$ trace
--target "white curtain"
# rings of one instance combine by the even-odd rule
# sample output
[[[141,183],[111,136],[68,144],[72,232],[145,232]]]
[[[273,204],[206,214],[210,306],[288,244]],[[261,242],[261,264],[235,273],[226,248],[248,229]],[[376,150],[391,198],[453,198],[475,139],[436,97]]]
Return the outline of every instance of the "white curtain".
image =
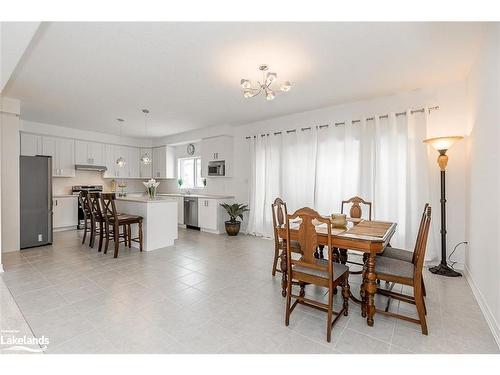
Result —
[[[257,136],[249,139],[251,165],[249,233],[272,237],[272,220],[271,203],[278,196],[286,201],[290,213],[303,206],[314,207],[319,213],[328,214],[340,212],[341,200],[357,195],[373,203],[373,219],[398,222],[397,230],[391,242],[392,246],[413,249],[424,204],[430,202],[427,151],[422,141],[426,136],[427,111],[411,114],[409,109],[406,116],[392,113],[385,117],[373,116],[373,120],[354,121],[347,119],[340,124],[306,130],[298,129],[292,132],[285,132],[275,135]],[[435,239],[431,234],[426,258],[433,259],[436,255]]]

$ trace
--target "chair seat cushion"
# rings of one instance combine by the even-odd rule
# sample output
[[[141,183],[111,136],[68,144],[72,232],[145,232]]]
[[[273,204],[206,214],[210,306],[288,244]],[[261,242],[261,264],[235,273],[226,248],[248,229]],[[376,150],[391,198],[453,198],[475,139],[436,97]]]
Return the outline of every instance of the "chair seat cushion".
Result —
[[[397,259],[391,259],[393,258],[379,256],[376,260],[375,271],[377,275],[388,275],[412,279],[414,275],[414,265],[410,262],[405,261]]]
[[[315,269],[304,266],[298,265],[292,265],[292,269],[294,272],[298,272],[327,279],[329,278],[328,271]],[[345,273],[348,272],[349,268],[343,264],[337,263],[333,263],[333,280],[335,281]],[[324,267],[327,267],[328,260],[322,259],[316,259],[315,263]]]
[[[397,248],[390,247],[386,247],[384,251],[380,256],[382,257],[386,257],[403,261],[410,262],[411,264],[413,257],[413,252],[410,251]]]
[[[119,214],[118,216],[117,214],[118,221],[119,223],[126,222],[138,221],[143,219],[141,216],[124,214]],[[111,221],[114,221],[113,217],[112,219],[111,217]]]

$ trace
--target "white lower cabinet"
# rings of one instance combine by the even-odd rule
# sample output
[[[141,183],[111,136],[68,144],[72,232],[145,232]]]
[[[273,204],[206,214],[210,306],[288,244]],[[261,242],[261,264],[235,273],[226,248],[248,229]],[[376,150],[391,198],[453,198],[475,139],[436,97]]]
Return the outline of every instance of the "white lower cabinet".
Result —
[[[220,234],[225,232],[224,226],[224,222],[228,219],[226,212],[220,205],[222,203],[232,203],[232,199],[198,198],[198,224],[201,230],[212,233]]]
[[[55,229],[72,228],[78,226],[78,210],[77,197],[73,196],[66,197],[61,197],[53,198],[53,228]]]

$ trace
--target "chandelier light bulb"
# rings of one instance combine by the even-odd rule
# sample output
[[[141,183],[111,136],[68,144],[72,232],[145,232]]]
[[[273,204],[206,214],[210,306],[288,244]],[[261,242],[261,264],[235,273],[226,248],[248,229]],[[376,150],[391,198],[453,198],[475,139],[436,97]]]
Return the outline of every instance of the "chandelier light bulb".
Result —
[[[241,85],[243,89],[249,89],[251,88],[251,84],[249,80],[245,79],[242,79],[241,81]]]
[[[266,98],[268,101],[272,101],[275,97],[275,95],[273,91],[271,90],[269,90],[266,94]]]
[[[140,160],[143,165],[147,165],[151,164],[152,161],[150,157],[147,153],[145,153],[141,156]]]
[[[287,82],[284,82],[280,88],[280,89],[282,92],[286,92],[290,91],[291,87],[291,83],[289,81],[285,81]]]
[[[276,79],[277,78],[277,74],[276,73],[272,73],[268,72],[267,74],[266,72],[266,85],[268,86],[272,84]]]
[[[244,92],[244,98],[251,98],[252,96],[252,92],[247,90],[245,91]]]
[[[122,157],[120,156],[116,161],[116,165],[121,168],[125,166],[126,164],[126,160]]]

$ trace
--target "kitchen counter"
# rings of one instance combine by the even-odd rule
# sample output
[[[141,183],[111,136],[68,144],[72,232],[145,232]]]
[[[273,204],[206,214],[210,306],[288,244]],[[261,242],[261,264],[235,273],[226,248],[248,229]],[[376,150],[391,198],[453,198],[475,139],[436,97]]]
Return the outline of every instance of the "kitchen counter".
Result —
[[[54,193],[53,198],[66,198],[70,197],[74,198],[78,198],[78,195],[68,194],[55,194]]]
[[[197,194],[167,193],[159,193],[156,195],[161,196],[169,197],[167,196],[176,197],[191,197],[196,198],[215,199],[232,199],[235,197],[231,195],[223,195],[203,194]]]

